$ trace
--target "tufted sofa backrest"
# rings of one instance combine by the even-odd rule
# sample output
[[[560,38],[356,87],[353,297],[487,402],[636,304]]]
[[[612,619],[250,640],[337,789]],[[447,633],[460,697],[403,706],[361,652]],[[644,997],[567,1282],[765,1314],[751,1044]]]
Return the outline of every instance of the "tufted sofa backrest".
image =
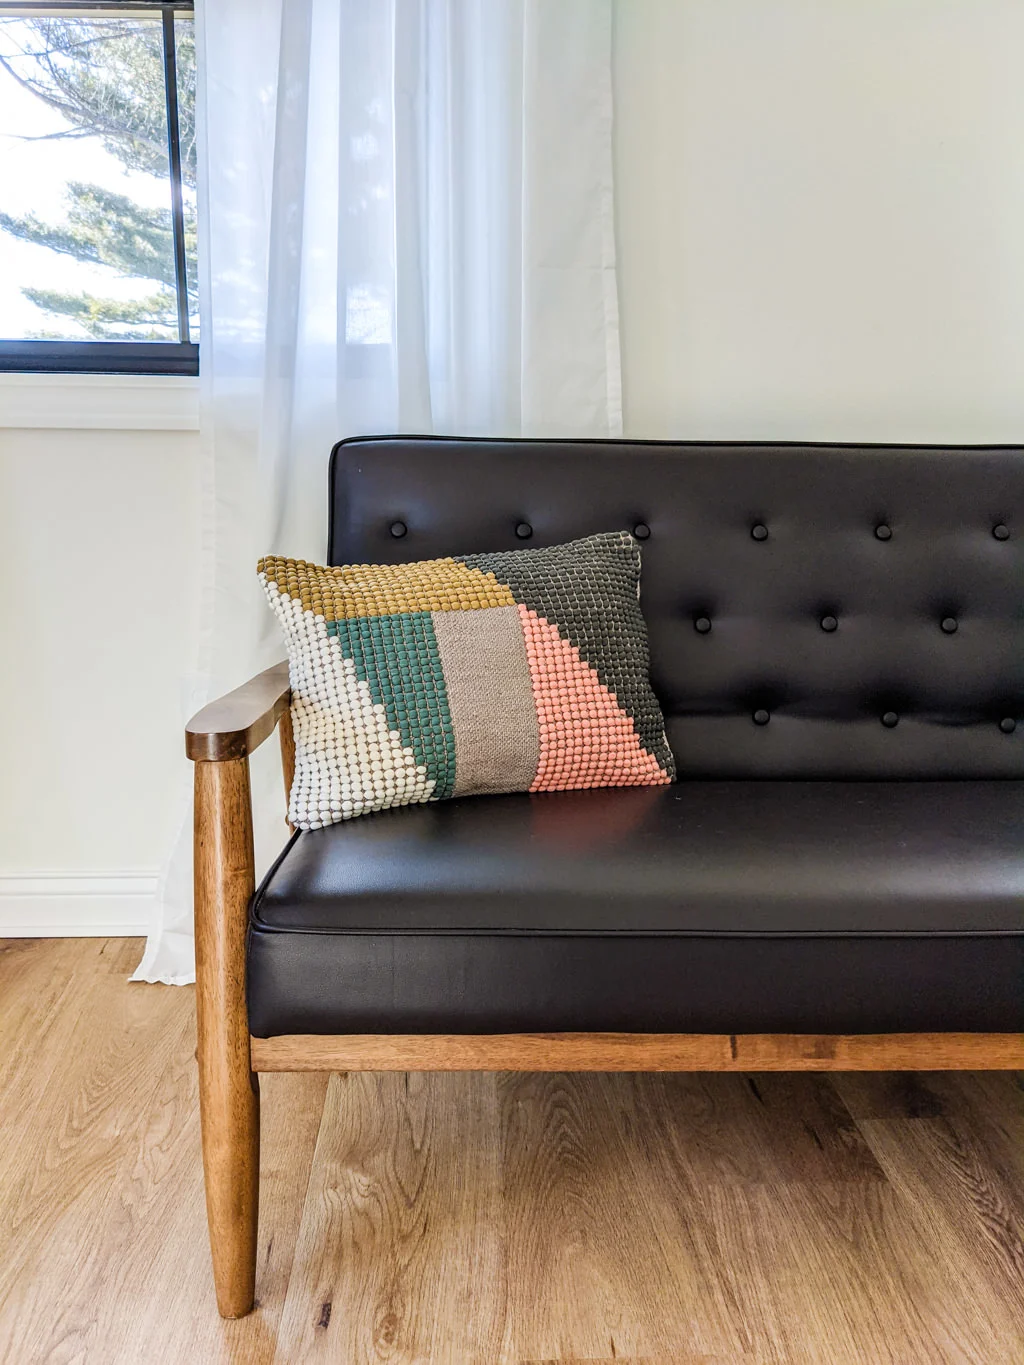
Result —
[[[652,674],[681,777],[904,778],[1024,778],[1024,449],[667,443],[619,441],[545,441],[388,437],[348,440],[335,447],[331,458],[329,562],[405,562],[439,556],[554,544],[599,531],[629,529],[643,541],[642,601],[650,636]]]

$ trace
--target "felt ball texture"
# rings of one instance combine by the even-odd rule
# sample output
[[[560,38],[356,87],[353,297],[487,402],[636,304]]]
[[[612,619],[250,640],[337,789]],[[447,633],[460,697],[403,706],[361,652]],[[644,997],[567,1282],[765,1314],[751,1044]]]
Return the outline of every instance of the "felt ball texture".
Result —
[[[400,565],[322,566],[270,555],[259,562],[259,578],[284,631],[289,657],[296,759],[288,816],[299,829],[312,829],[390,807],[474,794],[665,784],[676,776],[661,709],[649,683],[647,634],[639,603],[640,546],[630,533],[613,531],[554,547],[468,555]]]

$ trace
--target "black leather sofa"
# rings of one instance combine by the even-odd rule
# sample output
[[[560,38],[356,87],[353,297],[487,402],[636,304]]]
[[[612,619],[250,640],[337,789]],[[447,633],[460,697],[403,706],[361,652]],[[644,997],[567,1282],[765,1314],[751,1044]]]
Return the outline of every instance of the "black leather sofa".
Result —
[[[642,602],[650,633],[651,668],[681,780],[669,788],[476,798],[404,810],[294,836],[259,889],[252,908],[248,966],[252,1033],[623,1031],[761,1032],[1021,1029],[1024,1013],[1024,453],[1015,451],[387,440],[344,442],[332,455],[329,562],[406,561],[462,552],[549,544],[625,526],[643,541]]]
[[[723,1064],[742,1064],[737,1035],[999,1035],[1001,1050],[964,1052],[971,1065],[1020,1065],[1024,1007],[1024,451],[1017,449],[461,440],[398,437],[344,441],[332,452],[329,562],[409,561],[453,553],[545,545],[627,527],[643,542],[642,602],[650,634],[652,681],[665,713],[680,780],[672,787],[475,798],[391,811],[292,837],[251,900],[245,961],[248,984],[223,988],[225,941],[200,928],[200,982],[218,982],[217,1011],[248,1010],[247,1069],[316,1065],[361,1065],[344,1038],[430,1035],[436,1065],[495,1064],[496,1052],[459,1050],[459,1037],[720,1036],[731,1040]],[[240,762],[284,712],[288,684],[280,671],[232,712],[196,717],[188,741],[198,769]],[[238,915],[239,892],[210,891],[210,859],[197,874],[197,915]],[[412,1067],[429,1054],[396,1046],[391,1055],[368,1048],[361,1063]],[[827,1045],[793,1051],[794,1064],[843,1064]],[[209,791],[197,805],[197,831],[217,824]],[[877,1065],[932,1063],[911,1049]],[[587,1064],[629,1065],[598,1049]],[[238,1308],[250,1290],[220,1299]]]

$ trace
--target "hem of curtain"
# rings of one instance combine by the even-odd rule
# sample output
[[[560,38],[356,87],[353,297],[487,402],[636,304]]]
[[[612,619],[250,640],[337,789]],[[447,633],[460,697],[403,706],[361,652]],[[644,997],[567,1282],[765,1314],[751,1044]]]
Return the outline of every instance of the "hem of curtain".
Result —
[[[142,963],[139,968],[128,980],[129,984],[160,984],[170,986],[186,986],[195,984],[195,974],[185,974],[161,973],[141,975]]]

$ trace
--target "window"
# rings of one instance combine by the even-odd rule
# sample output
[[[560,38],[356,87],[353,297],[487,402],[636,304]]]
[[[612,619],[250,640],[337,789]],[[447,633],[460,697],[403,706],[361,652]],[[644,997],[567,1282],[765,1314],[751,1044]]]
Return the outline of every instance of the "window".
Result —
[[[199,332],[196,250],[195,49],[192,4],[110,0],[105,3],[11,3],[0,0],[0,370],[196,374]]]

